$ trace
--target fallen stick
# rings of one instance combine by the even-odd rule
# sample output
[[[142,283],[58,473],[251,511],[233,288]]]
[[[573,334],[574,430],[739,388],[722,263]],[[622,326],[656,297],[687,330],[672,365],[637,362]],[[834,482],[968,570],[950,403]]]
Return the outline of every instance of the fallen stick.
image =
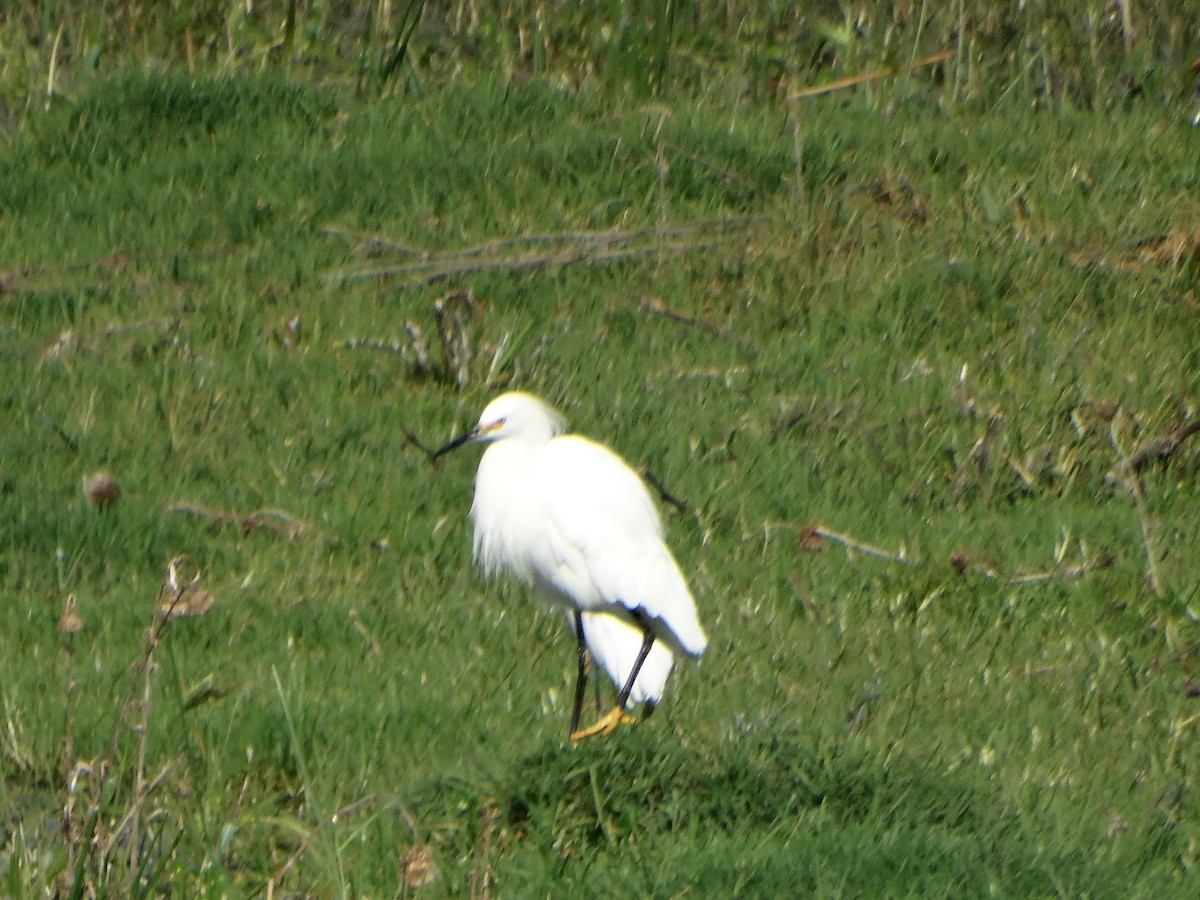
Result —
[[[718,327],[699,318],[690,316],[672,308],[659,299],[643,294],[639,299],[641,308],[650,312],[660,315],[678,323],[698,328],[700,330],[717,337],[726,338],[725,334]]]
[[[644,294],[639,297],[639,304],[642,309],[687,326],[694,327],[701,331],[728,342],[732,344],[743,352],[753,356],[754,350],[750,347],[744,344],[725,329],[697,317],[690,316],[669,306],[659,299]]]
[[[1112,564],[1112,556],[1102,555],[1093,561],[1088,560],[1074,565],[1032,572],[1021,572],[1011,575],[1004,575],[983,564],[972,564],[966,550],[960,549],[951,554],[950,561],[954,570],[960,574],[973,573],[989,579],[1009,584],[1023,584],[1050,580],[1056,578],[1074,578],[1079,577],[1094,569],[1106,568]],[[820,540],[829,540],[861,553],[894,562],[905,564],[919,564],[918,560],[912,560],[902,548],[897,555],[857,539],[820,526],[810,526],[801,530],[799,539],[802,550],[821,550]]]
[[[437,458],[435,450],[427,446],[420,441],[412,431],[406,427],[402,429],[405,436],[405,445],[415,447],[426,455],[435,468],[437,467]]]
[[[552,232],[546,232],[508,237],[490,238],[477,245],[449,251],[433,252],[418,249],[378,234],[358,231],[338,225],[326,225],[322,230],[326,233],[355,239],[379,246],[388,247],[417,256],[425,260],[446,259],[494,254],[503,248],[522,245],[573,244],[616,245],[652,237],[676,237],[700,232],[744,228],[766,218],[762,216],[747,216],[706,219],[675,225],[661,225],[624,231],[616,229]]]
[[[314,526],[281,510],[267,508],[256,510],[247,514],[210,509],[196,504],[182,502],[169,505],[166,512],[180,512],[211,520],[217,524],[235,524],[245,532],[260,529],[266,529],[290,540],[309,532],[319,532]]]
[[[710,242],[681,240],[691,235],[743,229],[763,220],[762,216],[711,218],[677,225],[662,225],[626,231],[614,229],[549,233],[493,238],[469,247],[435,253],[415,249],[380,235],[366,234],[335,225],[325,227],[327,233],[351,237],[380,246],[392,247],[417,257],[416,261],[358,272],[341,272],[328,277],[335,282],[368,278],[410,274],[409,283],[429,283],[453,275],[489,269],[516,270],[584,261],[605,262],[631,255],[655,252],[676,252],[709,246]],[[528,248],[559,244],[557,251],[535,253],[528,252],[505,255],[501,252],[511,248]],[[631,248],[626,245],[652,239],[676,239],[670,243]]]
[[[410,254],[426,260],[432,256],[430,252],[413,247],[383,236],[367,232],[363,232],[337,225],[326,225],[321,229],[324,233],[353,239],[377,246]]]
[[[819,537],[836,542],[852,550],[856,550],[865,554],[888,560],[907,564],[909,560],[906,553],[903,549],[897,554],[892,554],[880,548],[865,543],[845,535],[832,531],[820,526],[811,528],[811,533]]]
[[[1049,580],[1055,578],[1074,578],[1082,576],[1092,569],[1104,568],[1111,564],[1111,558],[1103,557],[1095,562],[1085,562],[1070,566],[1040,572],[1022,573],[1007,577],[1005,581],[1011,584],[1021,584]]]
[[[505,248],[548,244],[609,246],[626,244],[650,238],[675,238],[698,233],[745,228],[763,217],[751,216],[707,219],[673,225],[663,224],[625,231],[612,229],[566,232],[550,232],[510,237],[492,238],[474,246],[441,255],[456,257],[495,254]]]
[[[720,242],[713,240],[647,246],[598,252],[589,248],[569,253],[527,254],[512,257],[479,259],[460,255],[448,260],[441,257],[424,262],[345,273],[338,273],[330,277],[335,283],[403,275],[409,276],[400,286],[418,286],[431,284],[455,276],[487,271],[504,271],[513,272],[572,265],[580,263],[597,264],[612,262],[657,253],[685,253],[717,246]]]
[[[944,61],[952,55],[950,51],[943,51],[903,66],[889,67],[871,72],[845,78],[826,84],[801,89],[789,96],[793,100],[816,96],[854,86],[881,78]]]
[[[1178,423],[1168,434],[1160,435],[1146,442],[1127,457],[1122,458],[1105,476],[1105,481],[1111,484],[1123,479],[1127,474],[1138,473],[1150,463],[1167,459],[1190,437],[1200,432],[1200,419],[1191,419]]]
[[[659,493],[661,500],[675,508],[679,513],[684,514],[688,511],[687,502],[672,495],[659,479],[649,469],[643,468],[641,471],[642,478]]]

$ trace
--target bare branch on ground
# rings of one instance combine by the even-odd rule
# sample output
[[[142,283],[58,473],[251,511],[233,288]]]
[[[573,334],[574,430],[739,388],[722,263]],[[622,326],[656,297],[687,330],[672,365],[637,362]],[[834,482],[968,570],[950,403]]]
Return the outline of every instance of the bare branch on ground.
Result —
[[[691,316],[669,306],[663,300],[644,294],[639,297],[639,304],[642,309],[687,326],[693,327],[703,332],[733,344],[741,350],[749,354],[754,353],[753,349],[743,343],[726,329],[698,317]]]
[[[168,506],[165,511],[185,513],[223,525],[228,524],[236,525],[245,532],[263,529],[274,533],[289,540],[311,533],[323,534],[310,523],[277,509],[265,508],[244,514],[233,511],[217,510],[186,502],[178,502]]]
[[[485,271],[521,271],[578,264],[596,265],[653,254],[687,253],[718,245],[722,238],[702,236],[745,229],[760,221],[763,217],[732,217],[627,231],[615,230],[550,233],[492,239],[470,247],[436,253],[424,253],[399,244],[396,248],[419,257],[414,261],[356,271],[335,272],[329,278],[336,283],[356,280],[405,276],[401,286],[426,285],[451,277]],[[338,234],[352,234],[361,239],[372,237],[354,233],[339,226],[328,226],[326,232]],[[386,246],[388,239],[376,235],[371,242]]]
[[[1056,579],[1071,579],[1080,577],[1092,571],[1107,568],[1113,561],[1110,555],[1105,554],[1068,566],[1058,565],[1042,570],[1005,575],[982,563],[973,563],[966,549],[958,548],[950,556],[951,567],[960,574],[970,573],[1009,584],[1023,584]],[[854,537],[828,529],[822,526],[814,525],[800,529],[797,541],[800,549],[810,552],[817,552],[823,549],[824,540],[837,543],[852,551],[906,565],[919,565],[921,561],[909,557],[904,547],[894,554]]]
[[[643,468],[641,472],[642,478],[657,491],[662,501],[675,508],[679,513],[684,514],[688,512],[688,505],[685,501],[673,495],[657,477],[652,471],[647,468]]]
[[[791,94],[789,99],[798,99],[816,96],[908,71],[918,68],[945,61],[952,55],[951,51],[943,51],[903,66],[889,67],[858,75],[845,78],[826,84],[801,89]]]
[[[1175,453],[1187,439],[1200,432],[1200,419],[1191,419],[1176,423],[1167,433],[1159,435],[1141,445],[1127,457],[1123,457],[1105,476],[1104,480],[1110,484],[1119,483],[1131,474],[1136,474],[1151,463],[1165,460]]]

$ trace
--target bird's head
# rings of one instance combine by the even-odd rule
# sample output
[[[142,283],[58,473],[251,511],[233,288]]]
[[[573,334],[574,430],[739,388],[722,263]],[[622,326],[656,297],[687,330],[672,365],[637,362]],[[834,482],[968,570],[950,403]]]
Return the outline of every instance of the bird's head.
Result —
[[[476,426],[470,431],[436,451],[434,459],[468,442],[489,443],[502,440],[512,439],[541,445],[565,431],[566,421],[564,417],[541,399],[525,392],[509,392],[499,396],[489,403],[482,413]]]

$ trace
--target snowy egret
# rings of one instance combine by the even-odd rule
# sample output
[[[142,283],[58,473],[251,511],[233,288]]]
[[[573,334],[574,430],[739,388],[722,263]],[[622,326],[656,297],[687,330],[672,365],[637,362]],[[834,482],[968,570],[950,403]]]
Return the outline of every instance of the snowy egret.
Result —
[[[700,656],[707,644],[693,598],[678,565],[665,544],[658,514],[643,482],[619,456],[582,436],[565,434],[565,418],[542,400],[524,392],[509,392],[491,401],[472,430],[436,451],[434,459],[471,441],[488,444],[479,465],[470,515],[474,525],[474,556],[489,577],[504,568],[567,611],[579,645],[579,674],[572,723],[571,739],[607,734],[631,718],[625,708],[631,702],[657,702],[676,655]],[[616,705],[592,727],[578,730],[588,649],[619,687]]]

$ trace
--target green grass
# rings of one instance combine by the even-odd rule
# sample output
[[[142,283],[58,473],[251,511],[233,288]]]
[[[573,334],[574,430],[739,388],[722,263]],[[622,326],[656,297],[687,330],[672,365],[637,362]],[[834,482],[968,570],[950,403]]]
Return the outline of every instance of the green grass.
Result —
[[[1189,442],[1141,471],[1141,503],[1104,475],[1139,446],[1194,416],[1199,383],[1195,134],[1177,108],[1148,101],[1098,114],[1071,108],[1031,109],[1023,90],[986,109],[935,103],[943,88],[917,76],[802,102],[803,206],[798,206],[792,122],[781,104],[682,91],[664,101],[669,117],[615,92],[486,77],[367,99],[343,85],[271,74],[204,77],[123,71],[23,113],[0,151],[0,522],[1,893],[37,897],[58,879],[117,897],[133,889],[128,838],[97,849],[59,828],[68,801],[79,830],[94,799],[102,839],[139,807],[136,841],[148,892],[194,896],[294,891],[321,896],[405,896],[405,854],[424,844],[441,873],[421,895],[477,894],[488,877],[497,896],[1185,896],[1200,844],[1196,772],[1197,446]],[[660,710],[644,726],[576,747],[565,740],[574,655],[566,628],[510,583],[484,584],[469,562],[470,452],[433,469],[405,432],[432,446],[466,427],[492,395],[512,384],[559,403],[577,429],[613,446],[689,504],[663,516],[713,642],[700,665],[681,665]],[[718,218],[744,224],[699,250],[513,272],[492,268],[427,284],[347,275],[415,259],[329,230],[334,225],[435,253],[531,234],[652,227]],[[167,560],[185,554],[218,600],[210,614],[172,622],[152,656],[150,708],[128,708]],[[465,329],[477,354],[461,390],[440,356],[432,302],[467,287],[479,302]],[[904,563],[798,540],[816,524],[904,556]],[[103,468],[124,491],[112,507],[94,508],[81,485]],[[308,526],[292,538],[239,520],[267,508]],[[55,626],[71,593],[85,626],[70,642]],[[433,361],[421,366],[408,345],[406,322],[424,334]],[[649,311],[644,296],[713,327],[695,327]],[[1010,584],[1008,575],[1058,571],[1048,579]],[[183,502],[233,520],[170,510]],[[349,341],[399,342],[399,354]]]

